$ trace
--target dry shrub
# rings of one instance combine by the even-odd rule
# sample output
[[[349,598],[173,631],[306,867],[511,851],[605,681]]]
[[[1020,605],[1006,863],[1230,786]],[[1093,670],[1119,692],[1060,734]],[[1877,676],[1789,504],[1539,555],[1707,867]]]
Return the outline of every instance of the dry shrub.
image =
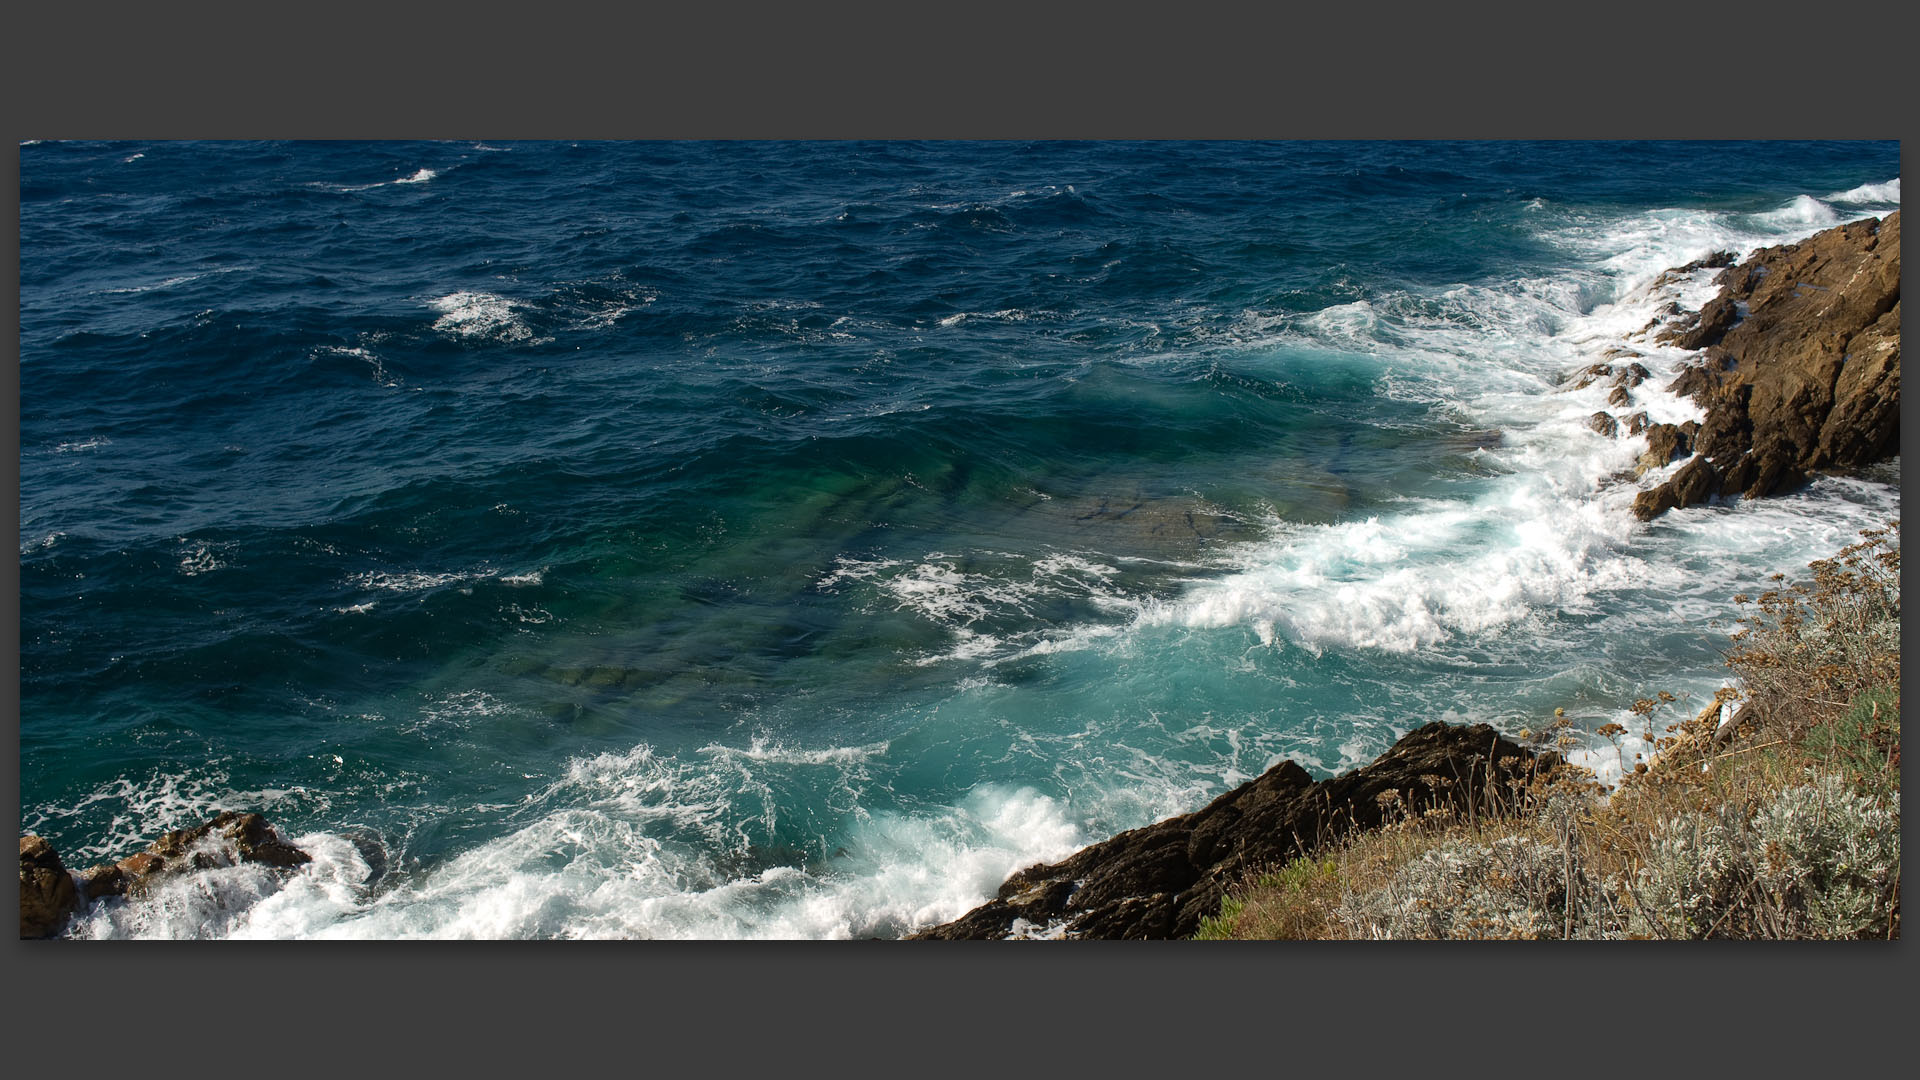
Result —
[[[1747,705],[1762,732],[1796,742],[1846,713],[1859,695],[1880,687],[1898,687],[1900,675],[1899,526],[1897,520],[1880,529],[1863,530],[1861,541],[1843,549],[1835,558],[1811,563],[1812,581],[1770,589],[1754,601],[1743,594],[1735,597],[1736,604],[1754,604],[1755,610],[1743,617],[1726,661],[1744,683]]]

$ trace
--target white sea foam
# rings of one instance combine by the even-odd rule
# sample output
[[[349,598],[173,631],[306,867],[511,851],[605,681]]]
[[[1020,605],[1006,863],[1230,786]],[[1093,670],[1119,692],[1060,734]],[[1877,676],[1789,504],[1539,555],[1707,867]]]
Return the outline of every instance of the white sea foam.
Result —
[[[130,855],[164,832],[198,825],[222,810],[244,808],[270,814],[277,809],[321,810],[331,802],[326,793],[297,785],[284,788],[237,789],[232,784],[224,758],[189,772],[153,770],[143,779],[123,776],[102,784],[70,805],[37,807],[22,814],[22,831],[44,831],[59,821],[106,812],[109,818],[95,843],[61,851],[68,866],[79,867]]]
[[[1769,226],[1809,225],[1824,228],[1840,223],[1840,216],[1830,206],[1810,196],[1800,195],[1781,208],[1753,215],[1757,222]]]
[[[375,938],[841,938],[893,935],[963,914],[1019,867],[1066,857],[1085,840],[1063,804],[1028,787],[986,784],[949,806],[855,814],[834,852],[776,854],[774,864],[735,869],[727,860],[751,853],[750,837],[779,824],[763,772],[826,770],[827,779],[803,781],[846,789],[839,801],[855,809],[870,764],[886,755],[887,745],[801,749],[758,740],[747,748],[712,746],[688,758],[661,757],[648,746],[573,760],[560,780],[530,800],[536,815],[515,830],[377,890],[368,888],[369,866],[351,842],[322,832],[295,839],[315,860],[290,873],[237,865],[183,874],[143,901],[97,903],[68,930],[76,937]],[[743,824],[736,819],[741,807],[764,806],[766,815]]]
[[[886,753],[889,743],[883,742],[862,746],[835,747],[824,749],[794,749],[765,737],[755,738],[746,748],[728,747],[713,743],[703,749],[702,753],[720,756],[735,755],[754,761],[809,765],[850,764],[867,762]]]
[[[519,709],[477,688],[447,694],[433,699],[422,705],[414,721],[399,728],[404,733],[442,732],[467,729],[478,721],[489,718],[516,715]]]
[[[1882,183],[1869,183],[1841,192],[1829,194],[1824,197],[1826,202],[1853,205],[1884,205],[1899,206],[1901,199],[1900,178]]]
[[[382,187],[396,185],[408,185],[428,182],[440,175],[439,171],[423,167],[405,177],[359,184],[345,184],[323,181],[309,181],[305,186],[335,193],[356,193]]]
[[[323,356],[336,356],[354,359],[365,363],[374,382],[383,387],[392,388],[401,385],[401,381],[389,373],[379,355],[368,348],[356,346],[322,346],[315,349],[312,355],[317,358]]]
[[[397,592],[416,592],[465,581],[477,580],[486,576],[483,572],[462,572],[458,571],[436,572],[408,572],[394,573],[379,571],[370,571],[354,575],[347,579],[348,583],[360,588],[375,589]]]
[[[936,324],[943,328],[949,328],[971,320],[982,320],[1013,323],[1023,323],[1034,317],[1033,313],[1020,309],[1002,309],[990,313],[970,312],[962,312],[940,318]]]
[[[52,449],[52,453],[70,453],[87,451],[111,445],[111,440],[103,437],[93,437],[79,441],[58,443]]]
[[[429,306],[442,314],[433,324],[434,329],[458,338],[510,342],[530,341],[534,335],[518,315],[519,304],[490,292],[460,291],[430,301]]]
[[[490,580],[512,588],[533,587],[543,583],[546,567],[514,574],[501,574],[489,567],[483,565],[474,569],[439,571],[365,571],[348,576],[343,583],[354,587],[404,593],[418,592],[455,584]]]
[[[587,306],[579,315],[573,325],[576,330],[600,330],[610,328],[620,319],[655,302],[657,294],[645,290],[630,289],[623,291],[619,297]]]
[[[1195,585],[1179,600],[1148,604],[1137,621],[1199,628],[1246,627],[1263,643],[1408,653],[1460,636],[1484,634],[1537,613],[1589,611],[1599,596],[1624,589],[1660,589],[1683,572],[1667,553],[1652,558],[1647,533],[1704,532],[1697,541],[1709,549],[1747,522],[1783,513],[1798,522],[1809,510],[1786,503],[1704,507],[1673,512],[1654,526],[1641,525],[1629,512],[1634,494],[1676,470],[1678,462],[1637,482],[1617,482],[1645,445],[1643,436],[1604,438],[1585,428],[1589,414],[1609,409],[1607,379],[1578,391],[1561,388],[1559,377],[1601,359],[1608,346],[1632,348],[1654,377],[1632,389],[1633,403],[1615,413],[1643,410],[1657,423],[1701,418],[1697,405],[1660,390],[1689,358],[1687,353],[1641,340],[1639,330],[1670,299],[1695,307],[1713,295],[1712,270],[1650,288],[1660,271],[1723,247],[1740,251],[1808,236],[1840,218],[1819,201],[1802,195],[1773,212],[1754,215],[1659,211],[1608,221],[1563,222],[1545,238],[1582,251],[1599,270],[1490,286],[1460,286],[1425,302],[1409,297],[1343,304],[1248,330],[1369,355],[1389,367],[1382,392],[1428,403],[1503,434],[1502,444],[1478,452],[1500,473],[1464,499],[1410,502],[1405,510],[1329,525],[1285,528],[1272,540],[1239,550],[1234,573]],[[1837,512],[1849,527],[1813,530],[1837,548],[1850,532],[1898,505],[1885,485],[1860,484],[1862,490],[1883,493],[1870,513]],[[1775,537],[1763,560],[1818,557],[1820,548]],[[1835,485],[1817,482],[1802,499],[1830,503]]]
[[[214,545],[203,543],[198,543],[188,546],[179,563],[179,572],[184,576],[196,576],[226,567],[228,563],[217,554]]]

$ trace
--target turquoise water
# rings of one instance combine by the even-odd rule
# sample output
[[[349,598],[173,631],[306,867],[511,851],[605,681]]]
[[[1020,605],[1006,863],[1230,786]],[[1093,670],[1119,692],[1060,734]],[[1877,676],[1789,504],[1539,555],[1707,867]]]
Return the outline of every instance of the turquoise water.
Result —
[[[1627,344],[1660,376],[1686,359],[1635,337],[1663,304],[1711,297],[1711,273],[1653,288],[1658,272],[1725,247],[1742,252],[1898,206],[1897,144],[377,144],[39,143],[22,147],[22,820],[79,865],[117,856],[224,807],[260,809],[318,857],[290,881],[236,867],[198,876],[145,903],[97,905],[73,936],[888,937],[965,912],[1014,869],[1203,803],[1286,757],[1323,776],[1362,763],[1431,718],[1522,728],[1559,707],[1593,729],[1659,688],[1701,697],[1718,685],[1733,592],[1835,549],[1898,510],[1897,466],[1757,504],[1723,503],[1635,523],[1629,469],[1644,443],[1587,429],[1608,388],[1564,389],[1560,378]],[[1656,420],[1694,415],[1655,379],[1634,392]]]

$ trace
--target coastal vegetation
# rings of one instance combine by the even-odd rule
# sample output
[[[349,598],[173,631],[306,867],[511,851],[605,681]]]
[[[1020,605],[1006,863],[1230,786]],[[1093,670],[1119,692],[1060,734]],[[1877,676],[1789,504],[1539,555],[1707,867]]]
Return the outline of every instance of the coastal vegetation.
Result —
[[[1898,522],[1893,522],[1812,567],[1809,580],[1788,584],[1779,574],[1758,597],[1736,596],[1744,613],[1725,660],[1738,681],[1693,715],[1672,693],[1636,701],[1631,712],[1659,752],[1625,767],[1619,787],[1610,791],[1583,770],[1562,769],[1539,781],[1542,797],[1508,802],[1505,814],[1391,805],[1383,827],[1350,833],[1279,866],[1248,873],[1194,936],[1203,939],[1690,939],[1897,938],[1899,934],[1900,603]],[[1556,750],[1571,750],[1581,738],[1562,714],[1535,737]],[[1619,747],[1627,728],[1612,722],[1587,736]]]

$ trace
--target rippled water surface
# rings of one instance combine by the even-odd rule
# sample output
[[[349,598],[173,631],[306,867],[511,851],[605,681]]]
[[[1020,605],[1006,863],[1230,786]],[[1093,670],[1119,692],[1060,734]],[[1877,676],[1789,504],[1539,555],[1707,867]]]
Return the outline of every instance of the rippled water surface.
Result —
[[[1897,466],[1757,504],[1723,503],[1634,522],[1630,469],[1644,442],[1588,429],[1609,388],[1565,389],[1561,377],[1626,344],[1655,372],[1633,407],[1676,422],[1698,413],[1659,389],[1685,356],[1633,338],[1664,304],[1709,299],[1712,271],[1655,286],[1660,271],[1726,248],[1740,253],[1899,206],[1897,144],[157,143],[21,146],[22,821],[84,867],[226,807],[262,810],[317,856],[290,882],[236,867],[138,904],[96,905],[75,936],[865,937],[899,935],[982,902],[1009,871],[1202,803],[1287,757],[1321,776],[1362,763],[1431,718],[1521,727],[1557,707],[1596,727],[1659,688],[1701,695],[1718,685],[1733,592],[1824,555],[1898,511]]]

